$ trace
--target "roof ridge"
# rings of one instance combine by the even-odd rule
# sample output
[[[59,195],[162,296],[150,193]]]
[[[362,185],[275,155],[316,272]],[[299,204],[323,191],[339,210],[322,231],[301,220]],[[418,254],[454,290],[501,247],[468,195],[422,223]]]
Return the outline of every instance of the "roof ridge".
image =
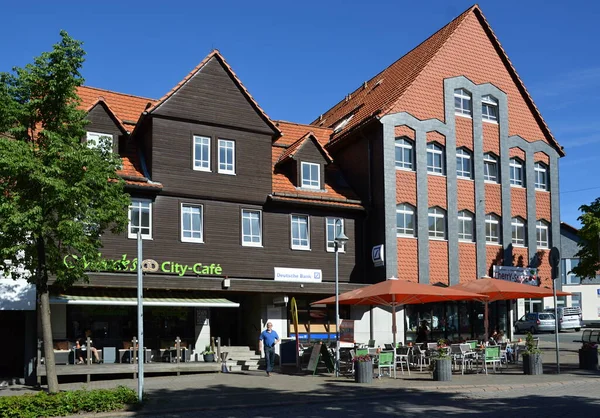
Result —
[[[151,98],[143,96],[136,95],[128,93],[117,92],[117,91],[101,88],[85,85],[83,85],[78,87],[83,88],[84,88],[102,91],[115,94],[132,97],[136,98],[149,100],[156,101],[156,99]]]
[[[420,47],[446,28],[458,20],[462,19],[472,11],[480,7],[476,4],[474,4],[449,22],[436,31],[424,40],[401,56],[389,65],[372,77],[366,81],[367,85],[371,83],[375,79],[380,76],[388,70]],[[343,98],[333,106],[325,113],[330,113],[335,109],[339,109],[339,104],[348,103],[345,98]],[[361,90],[365,84],[363,83],[349,94],[352,96]],[[319,117],[310,123],[315,124],[319,122]],[[456,28],[451,32],[454,33]],[[425,66],[431,61],[430,59]],[[443,44],[445,44],[445,40]]]
[[[306,124],[297,122],[293,122],[285,120],[280,119],[278,120],[273,120],[273,122],[280,123],[284,123],[289,124],[306,127],[312,129],[328,129],[328,130],[332,129],[332,128],[320,126],[316,126],[310,123]]]
[[[476,10],[480,11],[479,6],[476,4],[466,10],[450,22],[441,28],[424,41],[420,43],[417,47],[420,46],[438,33],[451,25],[455,22],[457,22],[456,26],[451,31],[437,49],[422,67],[406,87],[395,100],[394,102],[388,105],[386,109],[382,111],[383,115],[387,114],[390,110],[405,94],[408,91],[423,72],[431,63],[456,32],[459,27],[464,23],[466,17],[472,12]]]

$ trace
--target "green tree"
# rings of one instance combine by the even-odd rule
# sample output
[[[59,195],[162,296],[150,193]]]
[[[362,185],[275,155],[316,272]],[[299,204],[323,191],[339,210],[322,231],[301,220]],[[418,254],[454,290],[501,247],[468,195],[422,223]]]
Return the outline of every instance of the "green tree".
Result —
[[[571,271],[581,278],[595,278],[597,270],[600,270],[599,249],[600,239],[599,241],[600,227],[600,198],[598,198],[590,204],[581,206],[582,215],[578,219],[582,224],[578,234],[581,240],[578,244],[579,250],[576,255],[580,260],[579,264]]]
[[[65,266],[62,259],[68,254],[84,255],[88,261],[98,260],[102,234],[106,229],[118,234],[125,229],[127,218],[128,195],[124,193],[124,182],[115,174],[121,162],[105,142],[92,150],[83,140],[85,135],[86,113],[78,108],[80,102],[75,89],[84,83],[80,73],[85,54],[80,41],[73,40],[62,30],[59,41],[50,52],[43,53],[23,68],[14,68],[12,72],[0,74],[0,194],[0,269],[14,278],[25,278],[36,286],[43,334],[45,361],[49,392],[59,391],[54,362],[50,313],[48,281],[51,277],[58,288],[67,288],[85,277],[82,265]]]

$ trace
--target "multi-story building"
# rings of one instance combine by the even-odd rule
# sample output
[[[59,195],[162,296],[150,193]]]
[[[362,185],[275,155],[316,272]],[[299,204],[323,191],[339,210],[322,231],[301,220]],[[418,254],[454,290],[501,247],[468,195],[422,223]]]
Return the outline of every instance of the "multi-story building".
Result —
[[[144,283],[146,304],[145,329],[147,347],[171,346],[177,336],[201,352],[212,337],[220,337],[226,345],[255,345],[266,320],[271,320],[282,337],[288,336],[288,309],[285,304],[294,296],[301,312],[302,332],[329,336],[336,329],[331,326],[332,308],[311,308],[309,302],[334,293],[334,239],[341,230],[350,238],[339,253],[339,278],[341,291],[352,289],[364,280],[362,243],[364,208],[323,146],[328,140],[330,129],[272,121],[256,103],[218,51],[213,51],[162,99],[154,100],[87,87],[78,90],[90,121],[86,140],[93,147],[97,138],[108,137],[123,158],[121,174],[131,197],[128,231],[122,235],[105,235],[102,255],[108,262],[91,267],[86,281],[51,299],[54,339],[72,339],[89,327],[97,343],[114,346],[135,336],[136,240],[138,229],[143,237]],[[113,267],[115,261],[125,261],[127,271]],[[67,256],[66,263],[78,262]]]
[[[600,274],[597,274],[595,278],[589,279],[580,277],[573,273],[571,270],[579,264],[579,257],[576,256],[580,249],[578,245],[581,239],[578,235],[578,230],[574,227],[566,223],[562,222],[560,227],[561,237],[561,274],[562,289],[573,295],[561,298],[563,306],[571,306],[581,308],[582,317],[583,323],[588,325],[600,323]]]
[[[368,274],[382,280],[391,276],[422,283],[452,285],[493,274],[493,265],[538,267],[542,285],[551,286],[548,251],[553,245],[551,238],[560,236],[558,160],[564,153],[547,126],[512,64],[478,6],[473,6],[380,73],[366,81],[314,121],[313,125],[334,129],[326,149],[335,159],[365,205],[368,213],[366,247],[385,244],[385,268],[371,268]],[[429,307],[407,308],[407,325],[412,331],[424,316],[442,336],[477,333],[474,318],[481,317],[480,304],[470,305],[462,303]],[[493,306],[492,316],[496,327],[509,328],[510,319],[505,302]]]

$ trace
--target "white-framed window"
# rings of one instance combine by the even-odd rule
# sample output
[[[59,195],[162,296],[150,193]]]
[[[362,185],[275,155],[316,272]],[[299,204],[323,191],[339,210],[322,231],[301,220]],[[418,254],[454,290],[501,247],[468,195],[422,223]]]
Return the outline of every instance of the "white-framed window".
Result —
[[[397,138],[395,142],[395,167],[398,169],[404,169],[413,170],[414,168],[413,162],[414,150],[413,142],[405,138]]]
[[[571,270],[579,265],[580,259],[578,258],[567,258],[561,260],[561,264],[562,268],[561,267],[562,284],[571,285],[577,285],[581,284],[581,278],[575,275]],[[576,306],[573,302],[572,306]],[[575,293],[572,294],[575,295]]]
[[[440,174],[444,174],[444,164],[443,162],[444,152],[443,148],[439,145],[432,142],[427,145],[427,171],[431,173]]]
[[[526,238],[526,227],[525,222],[522,218],[518,217],[513,217],[511,220],[512,242],[515,246],[525,246]]]
[[[470,179],[472,178],[472,164],[471,153],[463,148],[459,148],[456,152],[456,158],[457,176],[461,178],[465,178]]]
[[[458,212],[458,236],[459,240],[472,242],[474,239],[474,214],[467,210],[463,210]]]
[[[499,182],[498,169],[498,158],[494,155],[490,153],[486,153],[483,158],[484,164],[484,181],[487,181],[497,183]]]
[[[438,207],[433,207],[428,209],[428,223],[429,237],[436,239],[446,239],[446,212],[442,209]]]
[[[193,136],[193,169],[201,171],[211,171],[210,164],[210,158],[211,138],[203,136]]]
[[[485,223],[486,243],[497,244],[501,244],[501,227],[500,218],[494,214],[487,214],[485,218]]]
[[[537,162],[534,164],[535,176],[535,189],[539,190],[548,191],[548,169],[545,163]]]
[[[187,204],[181,203],[181,242],[188,242],[203,243],[203,205]]]
[[[262,212],[259,210],[242,209],[241,213],[242,217],[242,246],[254,246],[258,247],[262,246]]]
[[[494,122],[498,122],[498,101],[494,97],[490,95],[482,96],[482,119],[485,121]]]
[[[329,252],[335,252],[335,238],[342,232],[344,232],[344,219],[340,218],[334,218],[326,217],[326,250]],[[345,243],[340,245],[338,252],[345,252]]]
[[[309,216],[305,215],[291,215],[291,248],[297,250],[310,250]]]
[[[318,164],[306,162],[301,162],[301,188],[320,189],[320,165]]]
[[[218,139],[218,172],[224,174],[235,174],[235,141],[230,140]]]
[[[520,159],[516,158],[510,158],[510,184],[514,186],[518,186],[523,187],[525,183],[524,178],[523,163]]]
[[[138,230],[142,231],[141,232],[142,239],[152,239],[152,202],[147,199],[132,199],[128,211],[128,217],[129,221],[128,226],[128,238],[136,239]]]
[[[549,224],[541,219],[536,222],[536,239],[538,248],[549,248]]]
[[[472,96],[467,90],[463,89],[457,89],[454,91],[455,105],[455,114],[463,116],[471,117],[472,113]]]
[[[93,149],[99,148],[102,145],[106,147],[106,149],[112,151],[114,144],[114,140],[113,135],[104,133],[91,132],[87,132],[86,139],[86,144],[88,148]]]
[[[396,228],[397,236],[407,236],[414,237],[416,229],[415,224],[415,207],[407,203],[397,204],[396,211]]]

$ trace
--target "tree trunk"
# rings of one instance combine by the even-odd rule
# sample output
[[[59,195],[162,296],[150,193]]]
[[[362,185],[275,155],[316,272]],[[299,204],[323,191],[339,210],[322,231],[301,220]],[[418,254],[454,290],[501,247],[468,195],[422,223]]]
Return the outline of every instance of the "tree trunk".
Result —
[[[50,304],[49,301],[48,278],[45,266],[45,244],[43,238],[38,238],[37,242],[38,262],[36,275],[37,283],[37,291],[39,298],[39,305],[43,339],[46,375],[49,393],[57,393],[60,391],[56,372],[53,345]]]
[[[49,293],[46,287],[46,289],[39,292],[40,302],[40,313],[43,338],[46,373],[48,388],[49,393],[59,393],[59,386],[56,372],[54,354],[51,321],[51,316],[49,300]]]

